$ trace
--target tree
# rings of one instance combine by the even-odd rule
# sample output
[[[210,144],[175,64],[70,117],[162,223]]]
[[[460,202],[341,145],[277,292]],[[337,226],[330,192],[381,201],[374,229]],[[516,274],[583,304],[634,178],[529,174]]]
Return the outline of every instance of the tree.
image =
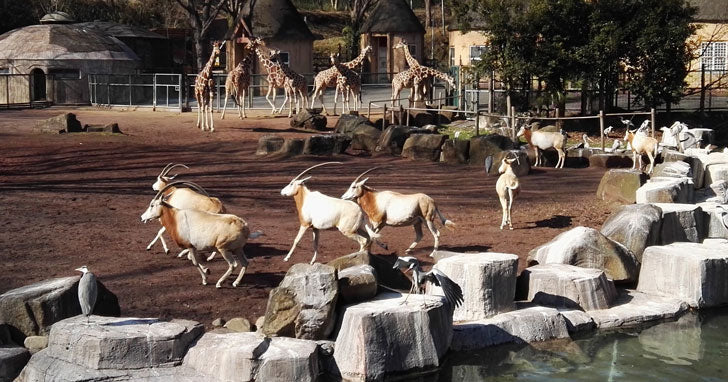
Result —
[[[212,23],[220,13],[228,0],[174,0],[178,5],[184,9],[193,32],[197,65],[199,71],[205,64],[205,54],[204,43],[207,39]]]

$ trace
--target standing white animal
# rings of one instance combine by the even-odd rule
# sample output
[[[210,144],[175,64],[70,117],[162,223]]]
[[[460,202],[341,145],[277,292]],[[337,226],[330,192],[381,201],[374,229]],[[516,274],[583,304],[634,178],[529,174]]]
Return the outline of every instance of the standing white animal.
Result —
[[[304,183],[312,177],[301,178],[304,174],[317,167],[332,164],[341,164],[341,162],[326,162],[309,167],[294,178],[281,191],[281,195],[293,197],[295,202],[300,224],[299,230],[294,240],[293,245],[283,261],[288,261],[306,230],[311,227],[313,234],[313,256],[310,263],[314,263],[317,257],[318,249],[319,230],[323,230],[336,228],[344,235],[360,244],[359,251],[370,250],[372,238],[380,237],[366,224],[364,211],[354,202],[331,197],[316,191],[309,190]]]
[[[656,139],[643,134],[636,134],[635,131],[627,130],[624,138],[625,142],[629,142],[633,152],[633,169],[636,169],[637,163],[637,159],[639,156],[639,168],[642,169],[642,154],[647,154],[650,161],[650,167],[648,171],[648,175],[652,173],[654,167],[654,163],[657,152],[658,143]]]
[[[536,159],[534,166],[539,166],[541,163],[541,155],[539,150],[545,150],[553,147],[557,152],[559,158],[555,167],[556,168],[563,168],[565,160],[565,154],[564,150],[566,142],[565,136],[559,132],[532,131],[530,126],[522,125],[516,135],[517,137],[524,136],[529,146],[534,148]]]
[[[502,219],[500,229],[502,230],[507,223],[510,230],[513,230],[511,219],[511,212],[513,200],[518,194],[520,190],[520,185],[519,180],[512,168],[512,164],[514,161],[518,161],[518,157],[509,158],[510,153],[508,153],[502,160],[501,164],[498,170],[499,174],[501,174],[496,183],[496,189],[502,208]]]
[[[439,210],[434,200],[429,196],[423,193],[409,194],[403,194],[391,191],[378,191],[366,185],[368,178],[360,180],[364,175],[381,167],[374,167],[360,174],[351,184],[347,191],[342,195],[342,199],[355,201],[366,213],[372,225],[373,231],[378,234],[385,226],[413,226],[415,231],[415,238],[413,243],[407,248],[406,253],[411,252],[422,238],[422,223],[425,222],[434,239],[434,247],[430,255],[432,258],[439,247],[440,233],[435,224],[437,217],[444,226],[452,229],[456,227],[455,223],[445,218]]]

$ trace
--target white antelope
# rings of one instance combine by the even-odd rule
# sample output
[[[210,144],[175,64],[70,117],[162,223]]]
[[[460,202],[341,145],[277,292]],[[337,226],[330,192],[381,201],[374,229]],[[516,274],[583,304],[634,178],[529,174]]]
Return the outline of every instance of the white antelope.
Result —
[[[502,160],[502,161],[497,173],[501,174],[496,183],[496,189],[502,208],[502,219],[500,229],[502,230],[507,223],[511,230],[513,229],[511,221],[511,212],[513,200],[518,194],[520,190],[520,185],[519,180],[512,168],[512,164],[514,161],[518,161],[518,157],[512,158],[507,157],[512,153],[509,152]]]
[[[564,150],[566,142],[565,136],[560,132],[531,131],[531,127],[524,124],[520,128],[516,135],[517,137],[524,136],[528,144],[534,148],[536,160],[534,166],[539,166],[541,163],[541,157],[540,150],[545,150],[553,147],[557,152],[559,158],[555,167],[556,168],[563,168],[565,160],[565,154]]]
[[[642,169],[642,154],[647,154],[650,161],[650,167],[648,171],[648,175],[652,173],[654,167],[654,163],[657,152],[658,143],[656,139],[643,134],[638,134],[633,130],[627,130],[624,138],[625,142],[628,142],[632,149],[633,153],[633,169],[636,169],[637,163],[637,159],[639,156],[639,168]]]
[[[164,192],[167,199],[167,203],[177,208],[184,209],[192,209],[214,213],[225,213],[226,211],[221,201],[217,198],[209,196],[202,188],[191,182],[183,182],[177,184],[182,186],[195,185],[191,188],[174,186],[169,188]],[[158,191],[165,188],[171,181],[177,177],[177,174],[169,176],[170,171],[177,167],[181,167],[189,169],[186,165],[169,163],[159,174],[156,181],[152,186],[153,190]],[[169,250],[162,235],[166,229],[162,226],[155,237],[146,248],[148,252],[157,240],[160,240],[166,254],[168,254]],[[185,249],[176,256],[181,257],[189,252]],[[216,256],[214,252],[208,258],[209,261]],[[196,188],[199,192],[195,191]]]
[[[456,227],[455,223],[445,218],[439,210],[434,200],[424,193],[408,194],[403,194],[391,191],[377,191],[373,188],[366,185],[368,178],[361,180],[362,176],[380,167],[374,167],[360,174],[351,184],[348,190],[342,195],[342,199],[355,201],[362,208],[369,218],[374,232],[378,234],[385,226],[414,226],[415,234],[415,240],[405,252],[409,253],[414,249],[422,238],[422,222],[426,223],[434,239],[434,247],[430,257],[438,250],[440,233],[435,224],[435,219],[439,218],[442,224],[452,230]]]
[[[310,263],[314,263],[317,257],[318,247],[319,230],[323,230],[337,228],[341,233],[360,244],[360,251],[370,249],[372,238],[380,237],[366,224],[364,212],[356,203],[328,196],[317,191],[312,191],[307,188],[304,182],[312,177],[301,178],[304,174],[317,167],[332,164],[338,164],[342,162],[326,162],[309,167],[294,178],[281,191],[281,195],[293,197],[295,202],[300,224],[300,228],[291,248],[283,261],[288,261],[306,230],[310,227],[313,231],[313,245],[314,253]]]
[[[243,218],[230,214],[218,214],[190,209],[182,209],[176,208],[169,204],[165,193],[169,188],[173,187],[178,183],[171,183],[159,191],[152,200],[146,210],[140,217],[143,223],[159,218],[169,234],[178,245],[189,250],[190,258],[201,274],[203,285],[207,285],[207,270],[201,266],[198,251],[215,249],[219,252],[229,265],[228,269],[218,281],[215,286],[219,288],[239,264],[241,267],[240,272],[232,285],[237,288],[242,278],[248,264],[243,248],[249,238],[254,238],[262,234],[258,232],[251,235],[247,224]]]

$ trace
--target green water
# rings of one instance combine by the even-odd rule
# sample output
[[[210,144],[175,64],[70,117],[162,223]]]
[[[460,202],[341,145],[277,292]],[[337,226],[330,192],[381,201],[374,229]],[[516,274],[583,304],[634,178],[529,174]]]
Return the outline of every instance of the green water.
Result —
[[[473,381],[703,381],[728,381],[728,308],[708,312],[688,313],[676,321],[662,323],[646,328],[611,331],[600,331],[581,339],[515,346],[502,346],[484,351],[450,354],[438,374],[419,379],[422,381],[458,382]]]

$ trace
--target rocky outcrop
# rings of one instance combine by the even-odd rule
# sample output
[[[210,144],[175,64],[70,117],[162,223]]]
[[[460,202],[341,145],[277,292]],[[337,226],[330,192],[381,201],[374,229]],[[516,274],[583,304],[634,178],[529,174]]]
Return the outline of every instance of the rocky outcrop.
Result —
[[[631,327],[643,325],[648,322],[669,319],[678,317],[687,311],[688,307],[687,303],[679,299],[643,293],[632,290],[620,290],[618,295],[612,307],[608,309],[590,311],[586,312],[591,316],[598,328],[605,329],[624,327]]]
[[[354,130],[351,135],[352,137],[351,148],[355,150],[362,150],[370,152],[375,152],[380,137],[382,133],[380,130],[372,126],[366,125],[361,125]]]
[[[341,134],[333,134],[329,135],[313,135],[306,138],[303,148],[303,155],[314,155],[327,156],[335,154],[342,154],[349,146],[352,140],[347,135]]]
[[[284,138],[278,135],[272,134],[267,134],[260,137],[258,141],[258,147],[257,145],[256,155],[265,155],[277,152],[283,147],[284,142]]]
[[[518,159],[514,162],[510,164],[515,174],[519,177],[528,175],[530,171],[531,165],[526,152],[521,150],[505,150],[495,154],[492,158],[492,164],[488,172],[489,175],[496,176],[500,175],[498,171],[503,159],[504,158],[509,155]]]
[[[286,157],[296,156],[297,155],[302,155],[305,143],[305,140],[301,138],[286,138],[280,150],[276,154]]]
[[[470,143],[469,160],[471,165],[483,167],[486,157],[491,156],[494,158],[494,165],[496,156],[503,151],[516,149],[518,148],[514,142],[509,138],[505,136],[497,134],[488,134],[490,135],[477,136],[470,139]]]
[[[691,177],[653,177],[636,191],[636,203],[692,203],[694,196],[694,185]]]
[[[375,296],[378,288],[376,276],[374,268],[371,265],[363,264],[346,268],[338,272],[338,285],[341,298],[343,302],[348,304],[360,302],[368,300]]]
[[[469,160],[469,149],[470,141],[458,139],[446,139],[441,148],[442,149],[440,161],[450,164],[466,164]]]
[[[661,244],[669,244],[675,242],[701,242],[705,236],[706,231],[705,226],[705,222],[702,208],[696,205],[690,204],[664,203],[653,204],[662,210],[662,223],[660,236],[661,240]]]
[[[317,109],[313,111],[304,107],[290,119],[290,127],[296,127],[303,128],[311,130],[316,130],[320,131],[326,129],[327,121],[326,116],[321,115],[319,110]]]
[[[336,339],[334,357],[340,375],[344,380],[361,381],[378,381],[390,374],[405,374],[411,372],[437,368],[440,364],[440,359],[448,350],[452,336],[452,314],[439,296],[421,295],[411,295],[404,305],[405,296],[394,293],[383,293],[370,301],[344,307],[342,315],[339,333]]]
[[[632,252],[622,245],[608,238],[594,229],[585,227],[576,227],[557,236],[549,242],[530,251],[528,258],[529,265],[540,264],[567,264],[587,268],[596,268],[604,271],[609,278],[616,282],[632,282],[637,281],[639,270],[639,262]]]
[[[609,202],[613,202],[621,204],[631,204],[636,202],[636,191],[647,181],[647,176],[640,171],[628,169],[612,169],[605,173],[601,180],[597,190],[597,198]]]
[[[722,210],[718,210],[719,203],[713,202],[704,202],[697,204],[703,212],[704,219],[705,235],[706,238],[719,238],[728,239],[728,229],[723,225]]]
[[[0,382],[9,382],[14,380],[25,366],[28,362],[31,356],[29,352],[26,348],[18,346],[0,346]]]
[[[589,167],[615,168],[629,168],[633,167],[632,158],[631,154],[615,154],[611,153],[609,154],[594,154],[589,157]]]
[[[81,123],[77,119],[76,115],[73,113],[66,113],[44,120],[38,121],[35,126],[35,131],[42,133],[54,133],[56,134],[61,133],[82,132],[83,130]]]
[[[225,328],[233,332],[250,332],[252,328],[250,322],[246,318],[242,317],[236,317],[229,320],[224,324],[224,328]]]
[[[107,133],[120,134],[122,133],[117,123],[111,123],[103,125],[98,124],[92,125],[87,124],[83,126],[83,131],[89,133]]]
[[[391,125],[386,128],[379,137],[375,151],[380,152],[385,152],[394,155],[400,155],[405,142],[410,135],[412,130],[412,127],[401,125]]]
[[[433,266],[444,273],[462,288],[464,299],[463,304],[456,308],[453,314],[454,321],[484,319],[500,313],[511,311],[515,308],[514,302],[518,257],[512,254],[494,253],[489,252],[485,253],[459,254],[446,255]],[[440,287],[435,287],[430,291],[434,294],[441,294]],[[442,250],[437,253],[443,255]]]
[[[342,114],[339,118],[335,126],[335,132],[337,133],[344,134],[352,138],[354,132],[358,127],[363,125],[374,126],[369,120],[369,119],[361,116],[348,114]]]
[[[627,247],[636,257],[640,262],[645,248],[649,246],[659,244],[662,221],[662,210],[654,204],[631,204],[622,207],[611,215],[603,225],[600,232],[607,237]]]
[[[446,136],[435,134],[411,134],[409,138],[406,140],[402,150],[402,157],[409,158],[415,160],[438,161],[440,157],[441,149],[443,143],[447,138]]]
[[[541,305],[564,308],[573,308],[588,311],[608,308],[613,302],[617,294],[613,282],[607,278],[603,270],[585,268],[562,264],[548,264],[535,266],[524,269],[521,276],[528,286],[527,299],[537,304]]]
[[[689,163],[683,162],[663,162],[655,165],[652,177],[667,177],[680,178],[687,177],[692,178],[692,170]]]

